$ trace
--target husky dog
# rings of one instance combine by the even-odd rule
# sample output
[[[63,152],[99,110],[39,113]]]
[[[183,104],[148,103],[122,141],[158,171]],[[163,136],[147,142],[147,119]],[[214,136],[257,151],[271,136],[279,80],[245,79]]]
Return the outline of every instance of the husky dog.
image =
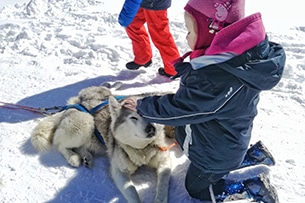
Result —
[[[129,203],[135,203],[142,202],[130,177],[140,166],[148,166],[156,169],[157,175],[157,184],[155,202],[160,202],[164,203],[168,202],[168,190],[171,167],[171,162],[168,150],[159,150],[168,145],[164,126],[149,123],[135,112],[128,109],[123,106],[123,101],[119,101],[112,96],[110,89],[102,86],[86,88],[79,92],[78,96],[70,98],[67,103],[70,104],[80,104],[89,110],[100,104],[103,101],[107,100],[109,104],[106,105],[97,110],[93,115],[72,108],[48,117],[39,122],[32,132],[31,141],[34,147],[40,151],[45,151],[51,149],[54,145],[65,158],[71,166],[78,167],[83,163],[86,167],[93,167],[93,155],[100,155],[106,152],[110,160],[110,174],[115,184]],[[105,144],[104,146],[95,135],[95,131],[98,131],[101,135]]]

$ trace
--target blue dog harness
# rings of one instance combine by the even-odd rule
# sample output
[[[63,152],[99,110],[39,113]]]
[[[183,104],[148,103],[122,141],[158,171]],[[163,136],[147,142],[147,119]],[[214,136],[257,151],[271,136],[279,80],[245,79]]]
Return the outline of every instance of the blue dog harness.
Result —
[[[90,110],[89,110],[81,104],[75,104],[59,107],[60,111],[68,110],[69,109],[74,108],[80,111],[88,113],[92,115],[96,113],[99,109],[103,107],[109,103],[109,101],[108,99],[104,101]],[[95,135],[102,144],[105,145],[105,142],[102,136],[95,126],[94,133]],[[115,99],[118,100],[125,98],[127,96],[115,96]]]

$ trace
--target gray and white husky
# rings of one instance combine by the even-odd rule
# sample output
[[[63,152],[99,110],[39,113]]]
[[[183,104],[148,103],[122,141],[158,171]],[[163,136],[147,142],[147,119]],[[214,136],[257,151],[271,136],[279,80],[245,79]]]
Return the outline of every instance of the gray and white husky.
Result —
[[[39,151],[45,151],[51,149],[54,145],[65,158],[71,166],[78,167],[82,164],[92,168],[93,162],[93,156],[107,153],[110,160],[110,174],[115,184],[129,203],[133,203],[142,202],[130,177],[140,166],[148,166],[156,169],[157,175],[157,184],[155,202],[168,202],[168,190],[171,167],[171,162],[169,152],[160,150],[160,148],[168,145],[167,139],[164,132],[164,126],[148,123],[140,116],[135,112],[123,107],[124,101],[118,101],[112,95],[110,89],[102,86],[95,86],[81,90],[77,96],[69,99],[67,104],[82,104],[85,108],[89,110],[108,99],[109,104],[102,107],[92,115],[72,108],[47,117],[40,121],[37,126],[33,129],[31,136],[32,145]],[[105,145],[103,145],[94,133],[96,129],[102,135]]]

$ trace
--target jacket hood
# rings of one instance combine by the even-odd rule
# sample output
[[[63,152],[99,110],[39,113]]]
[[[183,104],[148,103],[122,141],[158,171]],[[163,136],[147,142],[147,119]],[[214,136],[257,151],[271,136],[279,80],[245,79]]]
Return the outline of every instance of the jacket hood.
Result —
[[[238,77],[243,83],[259,90],[267,90],[273,88],[278,83],[281,78],[286,58],[285,53],[281,45],[269,41],[266,36],[260,13],[255,13],[232,24],[218,32],[214,38],[210,46],[206,51],[205,55],[195,58],[190,61],[193,69],[198,69],[213,65],[218,67]]]
[[[230,53],[224,53],[216,55],[205,55],[197,58],[191,61],[192,68],[195,69],[206,68],[204,67],[212,66],[216,68],[220,68],[234,75],[242,81],[246,85],[250,86],[259,90],[267,90],[273,88],[280,80],[282,76],[283,70],[285,65],[286,57],[284,50],[282,46],[273,42],[270,42],[266,36],[265,40],[253,48],[246,51],[242,54],[238,55]]]
[[[228,53],[241,54],[247,50],[252,48],[264,40],[266,35],[265,30],[260,13],[255,13],[240,20],[224,28],[216,34],[210,46],[206,51],[205,55],[213,55],[223,53]]]

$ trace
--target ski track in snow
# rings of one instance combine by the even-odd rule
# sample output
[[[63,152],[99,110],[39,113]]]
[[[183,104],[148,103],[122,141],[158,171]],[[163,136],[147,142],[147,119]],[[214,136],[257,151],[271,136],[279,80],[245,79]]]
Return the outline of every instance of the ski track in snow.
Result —
[[[154,49],[153,66],[133,72],[125,69],[125,63],[133,59],[131,44],[124,30],[117,22],[117,11],[112,13],[107,11],[107,1],[81,0],[75,1],[71,0],[61,1],[52,0],[46,1],[33,0],[31,4],[5,7],[0,13],[0,72],[1,82],[0,101],[35,107],[50,107],[64,104],[68,98],[75,95],[83,88],[105,82],[123,81],[123,87],[116,93],[129,94],[177,89],[179,81],[171,81],[156,74],[158,67],[162,66],[158,51]],[[0,108],[0,202],[105,202],[124,202],[123,198],[108,176],[109,163],[106,157],[98,158],[93,169],[69,167],[59,153],[55,151],[39,154],[34,150],[29,140],[31,131],[42,116],[26,111]],[[275,157],[277,164],[271,168],[271,180],[277,189],[281,203],[301,203],[305,201],[305,177],[304,173],[305,165],[305,132],[304,128],[305,108],[305,26],[296,26],[279,33],[268,32],[270,39],[283,45],[287,55],[286,68],[281,81],[274,89],[262,93],[257,116],[254,125],[252,143],[262,140]],[[177,148],[170,153],[174,162],[169,195],[170,202],[200,202],[190,198],[184,188],[184,175],[188,162]],[[170,10],[172,32],[181,54],[189,50],[184,39],[186,32],[183,21],[182,8],[186,1]],[[142,169],[133,178],[144,202],[151,202],[155,194],[155,174],[151,171],[146,172]],[[122,5],[122,0],[118,4]]]

